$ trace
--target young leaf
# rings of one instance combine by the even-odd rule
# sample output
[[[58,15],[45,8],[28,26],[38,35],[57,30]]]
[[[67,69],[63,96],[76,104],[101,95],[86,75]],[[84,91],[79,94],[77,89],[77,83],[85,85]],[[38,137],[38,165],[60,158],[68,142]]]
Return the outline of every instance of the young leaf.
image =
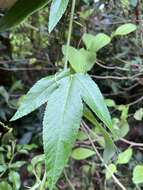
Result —
[[[81,95],[84,101],[90,108],[107,127],[113,132],[113,130],[111,118],[108,110],[104,101],[104,99],[100,91],[100,90],[96,84],[90,77],[90,76],[86,74],[86,75],[78,73],[76,74],[75,75],[77,80],[80,88],[81,90]]]
[[[0,189],[3,190],[12,190],[12,188],[8,182],[4,181],[0,182]]]
[[[111,38],[107,35],[103,33],[100,33],[95,36],[90,34],[84,34],[82,40],[83,38],[83,42],[85,43],[87,50],[89,50],[93,52],[97,52],[98,51],[102,48],[109,44],[111,42]]]
[[[85,148],[77,148],[73,150],[72,155],[71,155],[73,159],[78,160],[83,160],[88,158],[96,154],[95,153],[95,152],[89,149]]]
[[[70,46],[68,48],[68,60],[73,69],[77,72],[81,73],[85,73],[92,69],[93,65],[94,66],[96,59],[96,54],[92,52],[90,52],[86,50],[83,48],[79,50],[76,49]],[[63,53],[66,57],[66,46],[63,46]]]
[[[134,116],[134,117],[136,120],[141,121],[143,118],[143,108],[138,109],[135,113]]]
[[[113,34],[113,36],[124,35],[126,35],[136,30],[137,29],[136,25],[129,23],[128,24],[124,24],[118,27]]]
[[[2,32],[11,28],[19,24],[24,20],[30,15],[36,11],[43,7],[47,4],[48,4],[49,0],[18,0],[8,11],[0,20],[0,32]]]
[[[56,76],[52,76],[43,78],[36,83],[29,91],[25,96],[23,101],[22,101],[20,106],[18,110],[12,118],[11,121],[13,121],[22,117],[30,113],[39,107],[46,102],[49,98],[49,97],[54,90],[58,87],[58,81],[64,77],[68,75],[68,73],[67,71],[63,71]]]
[[[18,190],[20,189],[21,183],[20,177],[19,173],[11,170],[9,174],[9,179],[10,181],[13,185],[13,189]]]
[[[72,150],[73,145],[77,137],[78,133],[78,128],[79,130],[81,120],[83,107],[78,86],[79,85],[76,85],[75,77],[73,76],[72,76],[64,78],[61,82],[60,80],[60,87],[53,93],[48,102],[48,104],[45,112],[43,124],[44,128],[43,129],[43,137],[45,157],[47,174],[49,189],[52,190],[68,160],[70,154]]]
[[[130,160],[132,156],[133,152],[134,151],[130,148],[129,148],[123,152],[121,152],[118,156],[117,164],[127,164]]]
[[[132,181],[133,179],[134,184],[138,184],[143,183],[143,165],[138,165],[134,168],[133,172],[133,176]]]
[[[53,0],[52,3],[50,11],[49,24],[49,32],[51,32],[57,24],[63,15],[66,10],[66,9],[68,5],[69,0]]]
[[[85,106],[84,109],[83,114],[85,118],[89,121],[96,127],[97,127],[103,136],[105,141],[105,145],[103,155],[104,162],[106,162],[107,163],[112,157],[115,153],[115,146],[113,141],[111,137],[107,131],[100,125],[91,111]]]
[[[106,180],[108,180],[113,176],[111,174],[117,173],[117,169],[116,165],[112,164],[111,163],[108,167],[110,171],[110,173],[107,169],[106,172]]]

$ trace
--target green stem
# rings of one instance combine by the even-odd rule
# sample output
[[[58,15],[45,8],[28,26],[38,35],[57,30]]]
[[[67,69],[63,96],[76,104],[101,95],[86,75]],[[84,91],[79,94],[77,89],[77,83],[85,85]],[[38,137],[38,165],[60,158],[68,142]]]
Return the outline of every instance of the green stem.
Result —
[[[40,186],[40,190],[45,190],[46,177],[46,170],[45,172]]]
[[[71,17],[70,15],[70,18],[69,29],[67,43],[66,54],[64,68],[66,70],[68,66],[68,48],[70,45],[71,38],[72,32],[73,23],[74,15],[75,10],[76,0],[72,0]]]

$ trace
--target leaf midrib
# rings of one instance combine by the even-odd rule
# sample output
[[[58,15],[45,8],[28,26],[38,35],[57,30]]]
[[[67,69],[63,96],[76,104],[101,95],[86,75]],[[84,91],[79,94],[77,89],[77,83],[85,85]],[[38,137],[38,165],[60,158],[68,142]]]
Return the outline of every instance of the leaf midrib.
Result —
[[[67,102],[68,104],[68,99],[70,91],[72,84],[72,80],[71,82],[72,78],[70,78],[71,77],[73,76],[70,76],[69,78],[68,81],[69,79],[68,84],[69,82],[68,86],[69,85],[67,89],[67,97],[66,95],[67,98],[65,100],[65,104],[63,106],[63,112],[60,124],[61,125],[60,130],[60,132],[63,127],[63,125],[65,114],[64,114],[66,110]],[[54,170],[55,172],[56,167],[58,152],[60,143],[59,143],[61,140],[61,135],[60,134],[62,133],[59,133],[58,138],[59,136],[58,141],[56,147],[56,157],[55,158],[53,172]],[[54,187],[54,183],[53,180],[55,177],[54,172],[53,173],[51,180],[52,178],[52,189]]]

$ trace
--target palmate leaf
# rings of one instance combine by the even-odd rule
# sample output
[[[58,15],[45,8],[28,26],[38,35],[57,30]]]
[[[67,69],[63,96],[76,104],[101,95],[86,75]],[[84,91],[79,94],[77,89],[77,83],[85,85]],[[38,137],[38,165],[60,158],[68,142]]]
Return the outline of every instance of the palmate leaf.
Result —
[[[65,71],[58,73],[57,76],[51,76],[43,78],[36,83],[29,91],[25,96],[23,101],[18,109],[18,110],[12,118],[11,121],[13,121],[22,117],[30,113],[39,107],[43,104],[48,101],[49,97],[54,90],[58,87],[58,81],[69,74],[69,72],[68,71]]]
[[[68,5],[69,1],[70,0],[53,0],[52,3],[50,11],[49,24],[49,32],[51,32],[57,24],[61,18],[65,11]]]
[[[79,130],[82,114],[83,108],[82,101],[80,96],[80,92],[76,83],[75,76],[69,76],[71,77],[67,77],[60,81],[61,84],[59,88],[53,93],[48,102],[48,104],[45,112],[43,124],[43,136],[44,148],[46,163],[47,176],[49,184],[49,189],[52,190],[61,173],[67,162],[73,146],[78,134],[78,128]]]
[[[84,101],[97,116],[111,131],[113,134],[114,132],[113,130],[111,118],[108,110],[104,101],[104,99],[100,91],[100,90],[96,84],[90,77],[87,73],[86,75],[80,73],[76,73],[75,76],[78,82],[79,86],[79,87],[81,90],[81,95]]]
[[[0,32],[2,32],[11,28],[17,25],[27,18],[30,15],[36,11],[43,7],[47,4],[48,4],[49,0],[18,0],[8,11],[0,20]]]

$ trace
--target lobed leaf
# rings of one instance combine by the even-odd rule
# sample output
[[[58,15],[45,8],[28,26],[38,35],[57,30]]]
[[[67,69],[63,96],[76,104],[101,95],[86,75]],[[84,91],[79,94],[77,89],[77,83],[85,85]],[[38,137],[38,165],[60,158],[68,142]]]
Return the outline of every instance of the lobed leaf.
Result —
[[[39,107],[43,104],[48,101],[49,97],[54,90],[58,87],[58,81],[62,79],[64,77],[68,75],[68,71],[63,71],[56,76],[52,76],[43,78],[36,83],[29,91],[22,101],[20,106],[15,114],[11,119],[11,121],[17,120],[18,119],[30,113]]]
[[[79,84],[79,86],[81,90],[81,95],[84,101],[90,108],[106,126],[110,129],[113,134],[114,132],[113,130],[111,118],[108,110],[104,101],[104,99],[100,91],[100,90],[96,84],[90,77],[90,76],[86,74],[86,75],[80,73],[76,73],[78,74],[75,74],[77,80]]]

